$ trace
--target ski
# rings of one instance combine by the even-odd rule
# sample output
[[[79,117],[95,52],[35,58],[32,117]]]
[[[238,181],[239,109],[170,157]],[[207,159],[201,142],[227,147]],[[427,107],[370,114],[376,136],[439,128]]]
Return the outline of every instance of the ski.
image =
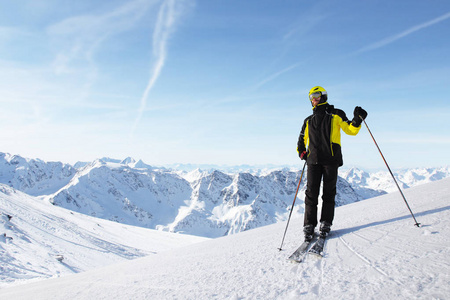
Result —
[[[292,262],[299,263],[303,261],[311,245],[312,243],[313,245],[313,240],[309,240],[311,241],[304,241],[291,256],[289,256],[288,260]]]
[[[321,258],[322,256],[323,258],[323,251],[326,239],[326,236],[319,236],[318,240],[314,243],[308,252],[310,254],[316,255],[317,256]]]

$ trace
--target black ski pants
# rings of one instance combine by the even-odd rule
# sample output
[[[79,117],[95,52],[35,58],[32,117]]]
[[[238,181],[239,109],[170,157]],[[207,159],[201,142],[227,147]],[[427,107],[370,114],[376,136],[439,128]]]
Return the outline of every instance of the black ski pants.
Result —
[[[322,165],[318,164],[316,165],[308,164],[307,173],[307,188],[305,194],[305,204],[304,225],[312,225],[315,227],[318,223],[317,219],[318,201],[321,181],[323,180],[323,188],[321,217],[320,222],[324,221],[332,224],[334,217],[335,204],[336,186],[338,174],[338,164],[328,165]]]

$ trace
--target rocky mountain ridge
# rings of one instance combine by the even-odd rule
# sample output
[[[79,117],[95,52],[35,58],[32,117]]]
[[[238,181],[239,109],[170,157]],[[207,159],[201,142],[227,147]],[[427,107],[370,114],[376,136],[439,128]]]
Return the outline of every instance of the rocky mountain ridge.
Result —
[[[0,182],[34,196],[39,196],[45,201],[81,213],[126,224],[167,231],[184,233],[208,237],[218,237],[286,220],[291,207],[301,171],[287,169],[267,171],[262,174],[243,172],[229,174],[216,170],[203,171],[199,169],[188,172],[153,167],[129,157],[122,161],[106,158],[96,160],[90,163],[78,164],[78,168],[58,162],[47,162],[0,153]],[[355,168],[340,173],[338,180],[336,202],[339,206],[384,194],[391,191],[394,184],[385,173],[370,174]],[[449,168],[409,170],[397,175],[403,188],[430,181],[438,180],[450,176]],[[304,178],[294,210],[295,214],[303,213],[303,199],[306,179]]]

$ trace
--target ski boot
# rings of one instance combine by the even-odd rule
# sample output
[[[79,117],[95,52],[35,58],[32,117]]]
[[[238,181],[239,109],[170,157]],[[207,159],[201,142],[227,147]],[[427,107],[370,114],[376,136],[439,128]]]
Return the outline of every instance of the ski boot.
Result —
[[[320,232],[320,237],[325,238],[328,236],[331,229],[331,224],[325,221],[321,222],[319,230]]]
[[[309,242],[313,239],[315,226],[313,225],[305,225],[303,228],[304,238],[305,242]]]

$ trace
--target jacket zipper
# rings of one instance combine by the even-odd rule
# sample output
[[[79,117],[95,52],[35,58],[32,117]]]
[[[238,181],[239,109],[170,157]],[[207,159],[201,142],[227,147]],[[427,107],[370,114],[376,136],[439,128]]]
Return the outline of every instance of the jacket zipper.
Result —
[[[334,127],[333,124],[334,117],[332,114],[331,117],[332,115],[331,119],[331,123],[330,138],[330,146],[332,157],[334,157],[334,154],[332,146],[333,142],[332,144],[333,127]]]

